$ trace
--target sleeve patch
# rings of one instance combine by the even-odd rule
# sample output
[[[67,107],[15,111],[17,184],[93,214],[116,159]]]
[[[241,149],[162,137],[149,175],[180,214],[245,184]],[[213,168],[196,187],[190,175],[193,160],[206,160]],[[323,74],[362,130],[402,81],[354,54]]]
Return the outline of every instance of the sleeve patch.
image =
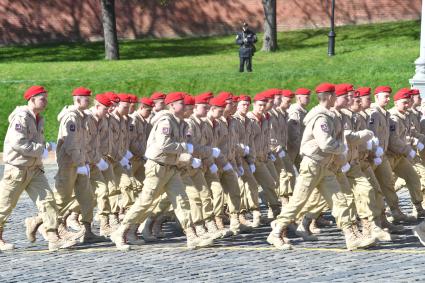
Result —
[[[327,124],[326,123],[322,123],[324,124],[321,124],[321,127],[322,131],[328,133],[329,132],[329,128]]]
[[[132,125],[129,125],[129,131],[133,131],[134,129],[134,125],[130,124]]]
[[[20,123],[16,123],[15,126],[15,130],[19,132],[21,132],[23,128],[21,124]]]
[[[70,124],[69,129],[71,132],[75,132],[76,128],[75,124]]]
[[[169,135],[170,133],[170,128],[168,127],[163,127],[162,129],[162,133],[165,135]]]
[[[370,118],[369,124],[374,124],[374,118]]]
[[[397,125],[393,124],[391,125],[390,126],[390,131],[395,131],[396,127],[396,126]]]

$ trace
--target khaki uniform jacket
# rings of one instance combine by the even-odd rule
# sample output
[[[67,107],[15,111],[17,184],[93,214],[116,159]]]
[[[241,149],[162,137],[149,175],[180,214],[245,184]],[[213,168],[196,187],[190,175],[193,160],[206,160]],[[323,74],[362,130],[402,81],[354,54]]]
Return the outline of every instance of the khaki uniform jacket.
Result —
[[[301,155],[309,158],[324,166],[328,167],[334,163],[337,157],[343,164],[341,156],[345,149],[342,124],[333,112],[320,105],[313,108],[307,115],[304,120],[305,129],[303,135],[301,143]]]
[[[26,106],[19,106],[8,116],[9,125],[4,142],[4,148],[3,159],[6,164],[8,164],[19,167],[23,167],[42,166],[42,162],[41,157],[45,148],[44,131],[44,120],[41,116],[37,119],[34,113]]]
[[[410,142],[410,120],[406,112],[405,114],[401,113],[394,108],[389,111],[391,113],[390,120],[390,124],[389,129],[390,133],[388,149],[388,155],[403,155],[407,157],[412,149]]]
[[[203,122],[201,144],[204,144],[209,145],[212,147],[218,147],[219,138],[219,134],[217,130],[216,129],[218,126],[218,122],[214,121],[207,117],[201,119],[204,123]],[[215,162],[217,166],[222,167],[220,168],[224,167],[227,162],[227,158],[226,158],[220,153],[219,157],[215,159],[213,163],[212,160],[207,160],[205,166],[208,168]]]
[[[377,105],[370,108],[369,117],[368,128],[373,132],[375,137],[379,138],[379,144],[383,149],[386,153],[388,146],[390,133],[389,128],[390,130],[390,113]]]
[[[193,156],[202,160],[202,164],[204,169],[208,169],[214,162],[214,158],[212,155],[212,147],[203,136],[207,130],[206,122],[192,115],[187,119],[185,119],[187,126],[186,134],[188,142],[192,144],[194,148]]]
[[[274,153],[278,153],[283,150],[287,151],[287,133],[288,129],[287,122],[287,113],[282,111],[279,109],[272,109],[270,112],[270,138],[269,142],[270,150]]]
[[[362,112],[354,113],[353,116],[353,124],[355,129],[359,130],[363,130],[368,129],[369,114],[365,111],[360,111]],[[358,145],[359,160],[362,161],[367,161],[371,162],[374,156],[372,153],[376,150],[376,147],[371,149],[373,150],[371,151],[367,149],[367,145],[366,143],[362,143]]]
[[[216,121],[218,125],[214,127],[214,134],[217,139],[217,143],[218,147],[221,151],[222,157],[220,162],[216,162],[220,167],[224,166],[228,161],[234,166],[236,165],[235,152],[235,147],[237,139],[235,129],[236,124],[232,117],[226,118],[222,116]]]
[[[126,149],[126,141],[125,136],[128,135],[128,127],[127,120],[122,117],[119,117],[116,113],[111,113],[109,117],[109,124],[112,144],[110,153],[109,157],[113,160],[117,162],[121,161],[121,159],[125,156],[128,146]]]
[[[146,150],[147,142],[152,126],[148,121],[148,120],[139,115],[137,111],[130,116],[129,135],[130,133],[129,144],[129,149],[135,157],[144,158]]]
[[[237,133],[236,152],[237,160],[245,159],[248,164],[255,164],[255,148],[252,131],[254,126],[252,120],[239,114],[240,113],[235,113],[233,117],[234,117],[237,129]],[[250,150],[249,154],[245,156],[245,153],[243,147],[245,146],[249,146]]]
[[[419,141],[420,142],[424,144],[425,144],[425,135],[421,130],[420,123],[422,115],[422,113],[416,109],[412,109],[414,108],[408,110],[408,119],[409,117],[411,127],[410,128],[410,132],[409,136],[412,138],[411,143],[412,145],[416,147]]]
[[[169,165],[173,165],[184,164],[189,165],[191,161],[191,156],[188,152],[188,149],[186,144],[185,125],[184,121],[167,111],[160,111],[162,112],[155,115],[155,119],[153,119],[153,125],[147,141],[147,149],[145,154],[146,158],[154,161],[160,164]]]
[[[59,128],[56,153],[57,162],[59,165],[68,164],[79,167],[79,166],[83,166],[88,163],[87,150],[88,144],[87,135],[88,131],[87,126],[86,115],[74,106],[66,106],[60,113],[58,116],[58,120],[60,125]]]
[[[103,156],[101,151],[100,134],[100,126],[103,119],[99,120],[90,109],[84,111],[86,116],[87,132],[87,157],[90,164],[97,164]]]
[[[358,123],[356,121],[357,115],[348,109],[342,109],[341,112],[343,117],[344,125],[344,135],[348,145],[349,149],[347,157],[347,161],[351,164],[359,160],[359,154],[360,146],[363,146],[367,144],[367,141],[373,138],[373,133],[369,130],[360,128]]]
[[[263,162],[267,162],[268,158],[268,155],[270,151],[269,145],[270,135],[270,119],[269,114],[258,117],[252,112],[248,112],[247,116],[251,121],[253,125],[252,135],[255,154],[256,161]]]
[[[295,157],[300,151],[301,142],[303,134],[305,127],[303,122],[308,112],[300,104],[296,103],[292,104],[288,110],[288,136],[287,140],[288,140],[287,146],[288,152],[291,157],[291,159],[295,159]]]
[[[112,134],[109,125],[109,114],[108,114],[102,119],[101,119],[99,125],[98,123],[98,127],[100,146],[100,151],[103,157],[110,155],[112,148]]]

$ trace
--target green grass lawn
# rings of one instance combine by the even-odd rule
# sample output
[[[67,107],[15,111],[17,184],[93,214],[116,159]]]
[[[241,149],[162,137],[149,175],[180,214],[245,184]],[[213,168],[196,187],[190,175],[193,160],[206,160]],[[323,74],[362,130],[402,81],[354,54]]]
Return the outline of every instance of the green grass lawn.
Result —
[[[104,61],[103,42],[91,43],[75,43],[6,47],[0,48],[0,102],[2,106],[0,114],[0,145],[2,149],[8,115],[16,106],[24,103],[22,95],[26,88],[34,84],[41,84],[49,90],[49,105],[45,116],[47,121],[46,134],[48,140],[56,140],[58,124],[55,118],[63,105],[71,103],[70,91],[77,86],[85,86],[90,88],[96,93],[112,90],[118,92],[129,92],[142,96],[148,96],[152,91],[159,90],[166,92],[180,90],[195,94],[207,90],[217,92],[223,90],[231,91],[237,94],[244,93],[252,95],[262,90],[273,87],[294,89],[298,87],[313,87],[324,80],[335,83],[350,82],[358,86],[367,86],[374,87],[381,84],[389,84],[395,89],[408,86],[408,81],[414,74],[414,61],[419,55],[420,22],[415,21],[344,27],[337,28],[336,56],[332,58],[327,57],[327,30],[320,29],[278,33],[280,51],[270,54],[257,52],[254,58],[254,72],[239,74],[238,69],[238,48],[234,43],[234,36],[227,36],[204,38],[166,39],[154,39],[127,41],[120,42],[122,60],[114,62]],[[256,46],[261,49],[261,41]]]

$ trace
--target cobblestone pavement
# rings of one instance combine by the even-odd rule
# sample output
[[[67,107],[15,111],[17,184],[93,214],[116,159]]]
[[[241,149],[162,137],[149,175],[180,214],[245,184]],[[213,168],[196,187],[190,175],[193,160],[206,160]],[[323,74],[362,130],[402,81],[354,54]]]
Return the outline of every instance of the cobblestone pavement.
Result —
[[[293,251],[279,251],[272,248],[265,241],[270,228],[266,226],[256,229],[254,233],[241,235],[231,239],[219,240],[214,248],[191,251],[185,249],[185,239],[172,230],[173,224],[166,224],[167,238],[156,243],[138,246],[129,252],[116,251],[111,243],[86,246],[80,246],[72,250],[51,253],[46,250],[46,243],[39,239],[32,245],[26,241],[23,223],[25,218],[32,215],[37,211],[25,192],[6,225],[5,238],[17,245],[17,251],[0,253],[0,282],[67,282],[74,281],[97,282],[162,281],[179,282],[184,281],[205,282],[238,282],[247,281],[266,282],[270,281],[307,282],[349,281],[362,282],[397,282],[424,281],[425,250],[409,229],[392,243],[364,251],[346,252],[341,232],[334,227],[326,229],[319,237],[319,241],[314,243],[304,242],[297,237],[292,238],[295,246]],[[404,189],[400,194],[404,210],[410,212],[411,207]],[[47,170],[48,179],[53,183],[54,166],[48,165]],[[4,166],[0,166],[1,177]]]

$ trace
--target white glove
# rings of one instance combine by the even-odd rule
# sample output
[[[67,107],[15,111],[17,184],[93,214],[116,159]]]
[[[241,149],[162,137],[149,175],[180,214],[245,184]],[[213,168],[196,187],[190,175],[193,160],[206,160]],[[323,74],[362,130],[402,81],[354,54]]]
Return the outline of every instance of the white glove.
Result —
[[[220,155],[221,151],[219,148],[214,147],[213,149],[212,147],[212,155],[215,159],[216,158]]]
[[[109,165],[106,161],[102,158],[96,165],[100,171],[104,171],[108,169]]]
[[[123,157],[120,162],[120,165],[123,167],[127,169],[127,166],[129,166],[129,160],[125,157]]]
[[[195,169],[199,168],[201,166],[202,162],[201,160],[197,158],[193,158],[192,161],[191,166]]]
[[[378,166],[382,163],[382,159],[379,157],[373,159],[375,165]]]
[[[229,163],[227,163],[223,168],[224,171],[228,171],[233,169],[232,165]]]
[[[81,166],[77,168],[77,174],[89,176],[89,168],[85,165],[86,166]]]
[[[41,159],[47,159],[48,157],[48,150],[46,149],[44,149],[41,157],[43,158]]]
[[[193,145],[189,143],[187,143],[186,146],[189,154],[192,154],[193,152]]]
[[[286,156],[286,152],[283,150],[281,151],[280,151],[278,155],[279,157],[280,158],[284,158]]]
[[[276,157],[271,153],[269,155],[269,159],[274,162],[275,160],[276,162]]]
[[[422,151],[424,148],[425,147],[423,143],[419,142],[417,145],[417,149],[420,151]]]
[[[384,152],[382,147],[378,146],[378,147],[375,153],[376,156],[379,157],[383,156]]]
[[[255,173],[256,169],[256,166],[253,164],[251,164],[249,165],[251,173]]]
[[[414,159],[416,155],[416,152],[413,150],[411,150],[408,155],[410,159]]]
[[[212,164],[209,168],[211,173],[214,174],[218,172],[218,168],[216,164]]]
[[[46,148],[47,146],[48,151],[56,151],[57,145],[55,142],[48,142]]]
[[[341,167],[342,174],[343,173],[345,173],[349,171],[351,167],[349,163],[347,163]]]
[[[379,146],[379,139],[377,137],[373,137],[372,140],[373,143],[376,147]]]
[[[244,154],[245,156],[249,154],[250,152],[250,147],[248,146],[244,146]]]
[[[373,146],[374,142],[373,144],[373,139],[371,139],[367,141],[367,150],[372,150]]]
[[[238,169],[238,175],[239,177],[244,175],[244,170],[242,166],[241,165]]]
[[[133,156],[133,155],[128,149],[124,157],[128,160],[130,160]]]

